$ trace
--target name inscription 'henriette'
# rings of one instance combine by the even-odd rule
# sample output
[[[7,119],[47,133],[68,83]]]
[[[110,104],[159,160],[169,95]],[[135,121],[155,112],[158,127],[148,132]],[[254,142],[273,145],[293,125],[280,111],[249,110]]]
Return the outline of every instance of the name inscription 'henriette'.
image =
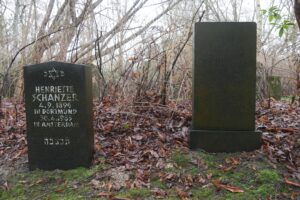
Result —
[[[77,95],[74,91],[74,90],[73,86],[35,86],[35,92],[32,96],[33,98],[33,102],[39,101],[40,102],[46,102],[44,101],[51,102],[63,102],[78,101],[77,96]]]
[[[35,86],[35,92],[38,93],[74,93],[75,91],[74,92],[74,88],[73,86],[69,86],[64,85],[60,86]]]

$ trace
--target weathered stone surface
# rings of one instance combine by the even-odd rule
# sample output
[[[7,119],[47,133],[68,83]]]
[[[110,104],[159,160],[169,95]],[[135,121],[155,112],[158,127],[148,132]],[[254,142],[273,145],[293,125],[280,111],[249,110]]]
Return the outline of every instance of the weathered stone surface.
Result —
[[[229,23],[195,23],[194,40],[193,99],[193,114],[192,129],[190,139],[190,148],[202,148],[208,151],[236,151],[251,150],[260,147],[260,133],[255,131],[255,96],[256,74],[256,23]],[[231,149],[232,145],[237,147]]]
[[[191,134],[190,139],[190,149],[197,149],[201,148],[208,152],[229,152],[250,151],[255,150],[261,146],[261,133],[253,131],[235,131],[203,130],[192,130],[190,134]]]
[[[92,91],[91,70],[88,66],[56,62],[48,62],[24,67],[25,102],[27,123],[27,131],[28,151],[29,165],[30,171],[38,168],[47,170],[58,169],[69,169],[81,166],[86,167],[90,166],[92,160],[94,144],[94,138],[92,124]]]
[[[282,88],[281,81],[279,76],[270,76],[268,77],[267,78],[268,86],[270,91],[268,92],[270,92],[270,96],[276,99],[276,100],[280,100],[280,99],[282,96]]]

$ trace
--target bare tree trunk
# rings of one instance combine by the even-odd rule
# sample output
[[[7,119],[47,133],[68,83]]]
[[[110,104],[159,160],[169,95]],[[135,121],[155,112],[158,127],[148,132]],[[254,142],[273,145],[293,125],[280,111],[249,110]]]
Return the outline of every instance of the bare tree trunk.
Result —
[[[1,94],[9,88],[10,77],[14,80],[12,93],[17,96],[21,96],[23,85],[22,79],[16,77],[21,77],[22,73],[22,66],[25,64],[32,64],[50,60],[55,60],[85,63],[95,61],[94,51],[95,43],[99,43],[99,54],[104,60],[104,65],[111,53],[114,52],[118,53],[120,68],[125,64],[123,56],[127,49],[127,44],[131,45],[132,41],[137,44],[136,40],[140,41],[141,35],[149,30],[155,32],[155,23],[170,11],[183,0],[169,0],[160,2],[164,5],[162,10],[152,18],[145,18],[145,20],[140,26],[134,27],[135,18],[142,10],[146,3],[152,6],[149,0],[135,0],[128,4],[129,8],[126,8],[126,2],[120,0],[116,0],[120,5],[105,5],[97,7],[103,0],[50,0],[45,3],[33,0],[26,0],[26,5],[20,0],[6,1],[15,3],[15,12],[13,16],[7,15],[8,10],[3,15],[3,23],[0,21],[0,26],[3,24],[6,28],[0,30],[0,41],[0,45],[4,45],[1,53],[1,67],[5,68],[0,71]],[[95,15],[94,19],[95,23],[101,24],[99,27],[102,37],[98,38],[95,30],[92,26],[90,33],[87,21],[93,17],[91,13]],[[107,15],[106,10],[118,10],[112,16]],[[149,78],[145,75],[140,82],[145,85]],[[144,65],[144,73],[151,75],[150,70]],[[7,8],[0,7],[0,14]],[[11,31],[6,31],[8,27],[12,27]],[[18,38],[13,37],[18,34]],[[104,69],[104,73],[109,72]],[[104,20],[100,19],[103,15]],[[150,37],[148,33],[145,36]],[[141,90],[145,90],[142,86]],[[11,72],[14,72],[13,76]]]
[[[36,42],[34,46],[34,50],[32,54],[32,63],[39,63],[41,60],[44,52],[47,48],[47,43],[45,40],[48,38],[45,38],[41,40]],[[46,30],[45,30],[50,18],[50,16],[52,12],[54,5],[55,0],[50,0],[48,5],[46,13],[44,17],[38,33],[37,35],[37,39],[46,33]]]
[[[294,10],[297,23],[299,28],[300,28],[300,0],[294,0]]]
[[[232,10],[233,8],[233,14],[234,20],[235,22],[239,21],[238,16],[237,5],[237,1],[235,0],[231,0]]]
[[[13,45],[16,50],[18,43],[18,38],[17,40],[19,33],[19,24],[20,8],[20,4],[19,0],[16,0],[15,3],[15,8],[13,22],[12,29],[13,27],[13,36],[15,39]]]
[[[177,62],[182,52],[186,46],[191,37],[193,33],[193,27],[194,21],[199,11],[203,4],[203,2],[202,2],[199,7],[196,11],[193,16],[192,21],[188,30],[187,36],[181,47],[179,44],[179,49],[172,63],[171,68],[169,71],[164,73],[164,79],[161,91],[161,104],[166,105],[166,100],[168,83],[170,79],[171,75],[175,68]],[[204,10],[202,14],[200,17],[199,21],[201,21],[205,13],[205,11]],[[167,61],[166,58],[165,61]],[[167,62],[164,63],[167,64]]]
[[[300,27],[300,0],[294,0],[294,9],[295,15],[299,29]],[[297,80],[296,78],[297,84],[296,85],[297,94],[299,97],[299,107],[300,105],[300,64],[298,64],[297,67],[296,71],[297,75]]]
[[[169,80],[167,79],[169,79],[167,71],[167,56],[166,52],[164,52],[163,57],[162,63],[164,64],[162,64],[163,70],[163,80],[161,88],[160,95],[161,99],[160,100],[160,104],[165,105],[166,105],[166,103],[167,97],[166,99],[167,93],[167,88]]]
[[[20,70],[17,71],[16,76],[16,80],[14,92],[14,95],[16,99],[19,99],[23,97],[23,77],[22,79],[23,73],[22,66],[25,64],[27,64],[27,56],[28,58],[26,51],[23,51],[21,54],[21,61],[19,62],[19,66],[17,66]],[[24,46],[28,40],[29,30],[33,21],[37,21],[37,19],[34,19],[36,15],[32,14],[35,6],[33,0],[32,0],[27,17],[27,19],[25,18],[23,24],[22,22],[22,27],[20,31],[21,40],[20,42],[21,46]]]
[[[258,53],[261,49],[262,45],[262,17],[261,8],[261,4],[260,0],[255,0],[256,6],[255,12],[256,12],[257,29],[257,47]]]

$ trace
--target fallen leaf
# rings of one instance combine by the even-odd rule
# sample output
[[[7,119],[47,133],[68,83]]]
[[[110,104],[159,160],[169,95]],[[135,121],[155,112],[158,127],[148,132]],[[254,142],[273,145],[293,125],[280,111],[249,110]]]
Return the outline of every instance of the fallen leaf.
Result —
[[[212,173],[208,173],[206,176],[208,180],[211,180],[213,174]]]
[[[162,127],[162,124],[158,123],[155,124],[159,127]]]
[[[19,150],[19,151],[13,158],[13,160],[18,159],[18,158],[26,153],[27,153],[27,148],[26,148]]]
[[[158,133],[158,138],[159,136],[160,141],[165,142],[166,142],[166,136],[164,134],[160,133]]]
[[[95,189],[103,188],[104,187],[103,184],[98,180],[95,179],[91,180],[91,183]]]
[[[113,186],[111,182],[110,181],[107,185],[108,192],[109,190],[110,192]]]
[[[111,195],[111,193],[105,192],[101,192],[96,195],[98,197],[110,197]]]
[[[198,175],[194,178],[194,182],[199,184],[204,185],[206,183],[206,179],[201,176],[202,175]]]
[[[177,194],[180,198],[182,200],[187,200],[188,198],[188,193],[187,193],[180,188],[178,187],[175,188]]]
[[[98,143],[97,142],[94,146],[95,151],[101,151],[101,145]]]
[[[136,135],[132,136],[132,138],[138,141],[142,140],[143,138],[143,136],[141,135]]]
[[[294,133],[294,129],[292,128],[281,128],[281,131],[285,133],[288,133],[293,134]]]
[[[287,179],[289,178],[285,177],[284,179],[286,184],[298,187],[300,187],[300,183],[293,182]]]
[[[44,179],[40,179],[36,181],[35,184],[40,184],[44,182]]]
[[[194,180],[193,182],[193,177],[190,175],[185,175],[187,176],[183,176],[181,179],[181,180],[184,184],[185,186],[189,187],[193,186]]]
[[[65,188],[61,188],[56,190],[54,190],[56,191],[54,192],[61,193],[65,191]]]
[[[266,129],[266,131],[275,133],[278,132],[278,128],[274,127],[270,127]]]
[[[245,191],[237,187],[228,185],[222,184],[220,180],[212,180],[212,183],[218,188],[224,189],[234,193],[242,193]]]
[[[167,192],[165,190],[158,188],[154,188],[154,189],[150,191],[158,198],[165,198],[167,196]]]
[[[293,192],[292,195],[292,199],[296,199],[299,195],[300,197],[300,192]]]
[[[230,167],[226,167],[222,170],[225,172],[231,171],[231,170],[235,168],[235,166],[228,166]]]
[[[170,180],[176,178],[176,174],[172,173],[168,174],[167,173],[167,177],[166,175],[164,179],[166,180]]]
[[[264,115],[260,117],[259,116],[258,121],[261,123],[267,123],[269,120],[267,116],[265,115]]]
[[[237,159],[235,158],[230,158],[230,159],[232,162],[232,164],[237,165],[241,164],[239,163],[241,162]]]
[[[112,197],[108,199],[111,200],[130,200],[132,199],[120,197]]]
[[[8,182],[7,181],[3,184],[3,188],[5,191],[9,191],[10,189]]]

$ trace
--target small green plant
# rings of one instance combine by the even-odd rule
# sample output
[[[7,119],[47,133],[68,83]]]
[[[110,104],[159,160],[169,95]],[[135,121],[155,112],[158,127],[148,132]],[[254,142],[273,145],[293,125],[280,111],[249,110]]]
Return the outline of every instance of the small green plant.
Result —
[[[261,11],[263,15],[267,15],[268,17],[269,22],[272,23],[272,22],[281,20],[282,18],[280,14],[280,10],[277,6],[274,6],[270,7],[270,8],[266,10],[267,9],[262,9]]]
[[[60,199],[64,200],[75,199],[86,199],[90,192],[91,188],[84,186],[90,182],[89,178],[100,168],[102,168],[102,165],[88,169],[82,167],[70,170],[63,170],[45,171],[37,170],[18,174],[10,178],[9,185],[9,191],[5,191],[0,189],[0,199],[6,199],[10,200],[21,199]]]
[[[155,188],[166,189],[167,188],[165,184],[161,181],[159,177],[155,177],[151,179],[151,187]]]
[[[210,154],[205,152],[199,152],[198,154],[200,157],[205,163],[209,168],[213,168],[217,166],[216,161],[217,163],[217,159],[216,156]]]
[[[123,125],[124,129],[129,129],[129,124],[128,123],[124,123]]]
[[[22,185],[23,184],[17,184],[17,185],[11,188],[10,189],[9,191],[5,191],[1,189],[0,190],[0,199],[5,199],[9,200],[18,199],[16,198],[22,199],[26,199],[24,198],[23,197],[25,193],[24,188]],[[20,198],[18,197],[22,197]]]
[[[172,154],[171,159],[172,161],[177,164],[177,166],[181,167],[185,167],[189,164],[190,160],[189,156],[188,155],[178,151],[176,151]]]
[[[274,186],[272,185],[266,184],[264,184],[260,186],[256,189],[252,191],[253,195],[257,198],[255,199],[265,199],[269,197],[270,196],[275,195],[276,192]]]
[[[130,190],[125,194],[126,197],[134,199],[140,198],[143,199],[151,195],[151,191],[149,189],[143,188],[134,188]]]
[[[197,167],[193,166],[187,170],[187,173],[192,175],[196,175],[199,174],[199,169]]]
[[[266,9],[261,10],[262,14],[267,16],[270,24],[275,26],[279,32],[278,33],[281,38],[285,32],[287,32],[290,27],[296,25],[289,19],[283,19],[280,13],[281,12],[279,8],[277,6],[273,6],[266,10]]]
[[[67,170],[63,172],[63,176],[67,179],[71,179],[86,178],[91,176],[94,172],[92,169],[82,168],[84,167],[80,167],[75,169],[69,170]]]
[[[199,200],[204,199],[202,200],[206,199],[210,199],[208,198],[211,197],[213,195],[214,191],[214,189],[210,188],[206,187],[208,188],[196,188],[192,189],[192,199],[196,199]]]

